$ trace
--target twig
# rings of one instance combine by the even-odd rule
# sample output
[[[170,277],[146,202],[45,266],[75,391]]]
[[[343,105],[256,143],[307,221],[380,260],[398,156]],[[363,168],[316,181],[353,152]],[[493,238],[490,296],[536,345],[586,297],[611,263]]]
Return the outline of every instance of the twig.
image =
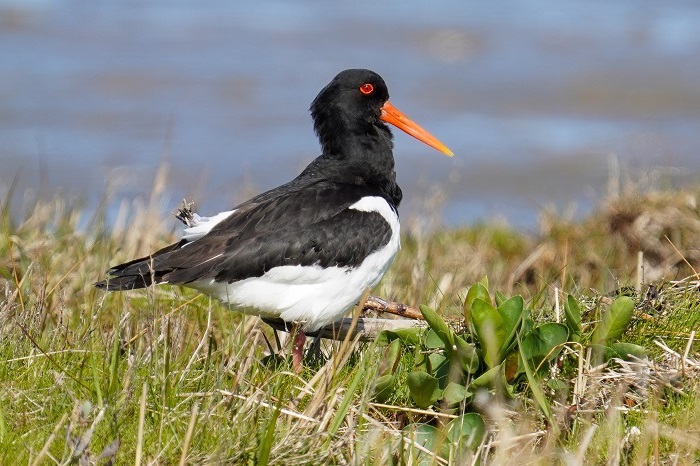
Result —
[[[339,341],[343,341],[348,334],[350,339],[354,339],[359,335],[361,341],[373,341],[383,330],[393,330],[413,328],[426,328],[428,324],[424,321],[394,319],[359,318],[354,329],[351,330],[353,318],[344,318],[334,323],[326,326],[314,332],[306,332],[306,336],[319,336],[323,338]],[[292,327],[282,320],[265,318],[263,321],[278,331],[292,332]]]
[[[490,447],[495,447],[502,446],[505,448],[502,450],[506,451],[515,447],[521,442],[536,439],[545,435],[547,432],[543,430],[533,432],[529,433],[512,437],[507,439],[494,440],[490,443]]]
[[[385,300],[381,298],[373,296],[369,296],[365,302],[363,308],[363,313],[365,312],[372,311],[380,313],[388,313],[404,317],[421,320],[424,320],[422,314],[418,308],[400,303],[392,301]]]

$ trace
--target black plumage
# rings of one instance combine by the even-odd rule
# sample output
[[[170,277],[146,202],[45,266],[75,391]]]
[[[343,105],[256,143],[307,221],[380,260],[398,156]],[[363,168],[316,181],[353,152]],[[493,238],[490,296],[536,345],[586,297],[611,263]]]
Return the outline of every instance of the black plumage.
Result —
[[[111,291],[140,288],[156,283],[186,284],[196,280],[213,279],[218,282],[231,282],[252,277],[259,277],[276,266],[291,265],[330,267],[336,266],[352,268],[359,266],[365,257],[388,243],[392,233],[390,226],[382,216],[375,212],[365,212],[348,208],[363,197],[378,194],[362,186],[316,181],[306,187],[272,196],[267,193],[239,206],[231,216],[214,227],[208,234],[190,243],[183,241],[167,247],[149,256],[117,266],[109,270],[110,278],[95,285]]]
[[[392,234],[390,226],[381,214],[350,209],[353,204],[368,196],[384,198],[395,213],[403,194],[396,182],[391,131],[381,120],[382,105],[388,100],[388,90],[381,77],[370,70],[346,70],[334,78],[317,96],[310,109],[323,151],[298,177],[286,184],[259,195],[235,208],[234,213],[219,223],[204,236],[191,242],[183,240],[151,255],[109,269],[109,279],[96,283],[97,287],[112,291],[145,287],[155,283],[185,284],[205,279],[228,283],[262,275],[276,266],[292,265],[353,268],[359,266],[365,257],[388,243]],[[358,91],[359,86],[372,85],[372,92],[368,96]]]

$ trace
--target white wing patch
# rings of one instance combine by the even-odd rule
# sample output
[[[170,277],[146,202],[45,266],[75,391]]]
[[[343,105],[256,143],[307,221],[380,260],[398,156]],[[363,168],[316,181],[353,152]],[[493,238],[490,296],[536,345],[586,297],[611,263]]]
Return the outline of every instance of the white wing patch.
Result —
[[[377,212],[385,219],[390,226],[392,231],[392,241],[395,235],[398,241],[400,227],[398,217],[396,213],[387,202],[384,198],[377,196],[365,196],[348,208],[366,212]]]
[[[192,221],[192,226],[188,227],[184,229],[182,238],[188,242],[182,247],[186,247],[190,243],[199,239],[211,231],[212,228],[227,218],[235,212],[235,210],[222,212],[210,217],[202,217],[195,213],[193,214]]]

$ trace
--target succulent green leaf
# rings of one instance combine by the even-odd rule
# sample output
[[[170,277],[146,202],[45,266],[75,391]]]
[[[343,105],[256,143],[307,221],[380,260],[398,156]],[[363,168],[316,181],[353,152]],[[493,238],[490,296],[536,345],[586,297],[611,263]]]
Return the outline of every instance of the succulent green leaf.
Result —
[[[457,444],[458,448],[466,448],[470,450],[476,449],[481,443],[486,433],[486,427],[483,419],[478,413],[466,413],[448,422],[446,426],[447,438],[452,444]]]
[[[430,327],[444,343],[446,347],[452,348],[454,345],[454,334],[445,321],[434,311],[429,307],[421,304],[419,307],[423,316]]]
[[[589,346],[591,350],[592,365],[597,365],[612,358],[617,357],[616,352],[609,347],[604,345],[600,344],[591,343]]]
[[[581,321],[581,312],[577,300],[572,295],[568,295],[567,299],[564,304],[565,318],[565,322],[570,332],[571,336],[574,341],[578,341],[582,332]]]
[[[472,307],[474,300],[478,298],[489,303],[491,302],[491,298],[488,292],[487,286],[481,283],[473,284],[468,291],[463,305],[465,318],[465,322],[468,328],[472,329],[473,327],[472,319],[471,315],[472,311]]]
[[[506,337],[506,328],[504,320],[500,313],[489,303],[477,297],[472,304],[472,317],[476,335],[481,345],[484,355],[484,359],[488,367],[492,368],[500,364],[499,356],[499,352],[502,347]]]
[[[431,353],[428,355],[429,363],[431,369],[430,374],[439,379],[444,380],[447,376],[449,374],[450,362],[448,358],[445,353],[439,352],[441,353]]]
[[[456,350],[453,357],[456,357],[463,370],[471,375],[478,370],[480,364],[479,357],[473,345],[468,343],[457,334],[455,337],[455,342]]]
[[[404,451],[404,461],[408,461],[409,457],[413,460],[412,464],[419,466],[428,466],[434,463],[434,457],[424,451],[427,450],[438,454],[437,450],[444,444],[444,433],[432,426],[427,424],[418,424],[416,423],[407,425],[402,432],[404,436],[412,441],[407,446],[406,451]],[[414,445],[419,445],[425,449],[416,449]]]
[[[525,335],[532,330],[535,326],[534,320],[531,315],[531,311],[526,308],[523,311],[523,315],[520,333],[521,335]]]
[[[425,338],[424,336],[425,343],[425,347],[429,349],[445,348],[445,343],[431,327],[425,333]]]
[[[388,345],[383,351],[381,360],[379,362],[378,374],[381,375],[393,374],[397,367],[400,361],[402,350],[401,341],[397,338]]]
[[[473,392],[480,389],[494,390],[499,393],[513,399],[513,387],[507,383],[505,375],[505,364],[502,364],[487,371],[471,382],[467,389]]]
[[[425,372],[419,371],[415,371],[408,374],[407,379],[407,384],[411,397],[417,406],[422,409],[426,409],[432,405],[441,398],[442,393],[439,387],[438,379]]]
[[[470,390],[485,389],[492,389],[494,385],[493,381],[497,381],[502,368],[501,366],[496,366],[488,370],[472,381],[469,387]]]
[[[628,360],[634,357],[641,359],[646,357],[646,349],[642,346],[630,343],[620,342],[611,344],[611,349],[616,353],[619,358],[624,360]]]
[[[377,338],[377,343],[380,345],[386,345],[398,339],[405,345],[412,346],[420,344],[421,338],[425,331],[425,328],[414,327],[416,328],[411,328],[381,331]]]
[[[385,402],[390,398],[394,391],[396,380],[396,376],[393,374],[389,374],[377,378],[377,380],[374,389],[374,397],[380,402]]]
[[[520,328],[523,316],[524,303],[522,296],[516,296],[504,301],[498,306],[497,310],[503,319],[505,327],[505,337],[502,345],[499,349],[500,354],[499,359],[503,359],[508,352],[514,347],[516,333]]]
[[[553,378],[547,381],[547,386],[551,389],[558,392],[561,392],[567,389],[569,386],[567,383],[562,380]]]
[[[496,306],[499,306],[505,302],[508,298],[503,294],[499,291],[496,291],[495,294],[495,300]]]
[[[430,372],[431,370],[428,354],[425,352],[421,346],[416,346],[414,350],[414,370],[419,371]]]
[[[454,382],[450,382],[445,388],[442,395],[442,400],[449,406],[453,406],[458,405],[464,401],[467,397],[469,393],[464,385],[459,384]]]
[[[592,339],[593,343],[604,345],[612,342],[618,339],[624,332],[631,321],[635,305],[633,300],[626,296],[622,296],[615,299],[610,308],[603,316],[601,320],[595,328]]]
[[[535,369],[540,365],[545,358],[549,361],[553,359],[560,353],[568,339],[568,328],[562,324],[549,322],[542,325],[531,330],[521,342],[521,353],[525,355],[530,365]],[[523,360],[521,360],[521,373],[524,369]]]
[[[532,368],[528,361],[528,357],[525,353],[523,343],[519,342],[518,346],[521,359],[532,394],[538,406],[553,429],[557,428],[552,416],[551,407],[540,385],[540,381],[536,377]]]
[[[504,301],[498,306],[497,310],[502,317],[506,325],[506,329],[509,331],[518,326],[523,316],[524,302],[522,297],[518,295]]]

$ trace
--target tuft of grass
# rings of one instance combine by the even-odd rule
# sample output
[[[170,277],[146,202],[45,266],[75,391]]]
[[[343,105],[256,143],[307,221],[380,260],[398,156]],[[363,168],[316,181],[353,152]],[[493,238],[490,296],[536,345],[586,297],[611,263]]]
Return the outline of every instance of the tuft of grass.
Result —
[[[397,389],[382,405],[371,398],[383,348],[353,341],[322,344],[320,359],[308,362],[305,372],[296,376],[287,361],[273,356],[275,335],[255,318],[246,317],[188,289],[165,287],[138,292],[105,294],[91,287],[110,265],[172,242],[155,188],[153,201],[123,209],[134,228],[107,229],[99,212],[86,222],[81,206],[60,198],[36,203],[23,218],[13,218],[3,209],[0,243],[0,464],[76,464],[404,464],[416,455],[426,454],[434,464],[493,463],[692,463],[700,460],[700,359],[694,331],[700,329],[700,294],[696,272],[700,267],[700,225],[696,192],[630,192],[606,201],[587,218],[576,222],[545,212],[537,234],[526,234],[505,226],[484,224],[469,228],[405,236],[399,258],[375,293],[408,304],[428,303],[447,316],[460,316],[467,288],[487,274],[491,288],[524,295],[537,320],[553,320],[556,289],[577,295],[585,304],[583,326],[597,320],[597,305],[617,289],[632,294],[639,304],[625,340],[647,347],[649,360],[600,368],[590,367],[588,355],[577,353],[578,368],[563,368],[559,376],[569,387],[561,393],[541,389],[553,409],[549,425],[533,399],[498,400],[476,397],[469,409],[483,413],[489,433],[470,458],[444,456],[410,440],[402,428],[411,422],[425,422],[438,427],[455,417],[453,413],[417,409],[411,402],[405,380],[414,363],[414,354],[403,354],[396,369]]]

